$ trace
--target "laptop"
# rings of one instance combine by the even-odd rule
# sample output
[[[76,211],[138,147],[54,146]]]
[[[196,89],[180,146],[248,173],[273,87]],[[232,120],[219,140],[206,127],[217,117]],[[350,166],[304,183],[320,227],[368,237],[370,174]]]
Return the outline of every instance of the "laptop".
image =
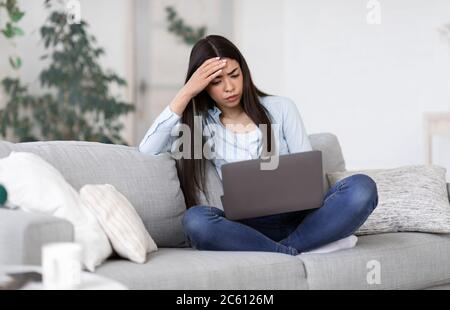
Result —
[[[322,151],[310,151],[279,156],[278,168],[271,170],[261,170],[261,162],[268,164],[268,160],[259,159],[242,161],[225,164],[221,167],[224,194],[221,198],[226,218],[233,220],[238,220],[318,208],[323,204],[324,190],[322,160]]]

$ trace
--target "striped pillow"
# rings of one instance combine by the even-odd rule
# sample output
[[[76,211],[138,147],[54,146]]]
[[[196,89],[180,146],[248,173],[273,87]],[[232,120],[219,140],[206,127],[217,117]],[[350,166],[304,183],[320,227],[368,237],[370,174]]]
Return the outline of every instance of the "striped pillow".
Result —
[[[100,224],[111,242],[113,248],[118,255],[137,263],[145,263],[147,254],[152,252],[157,251],[157,246],[145,228],[143,222],[134,208],[125,196],[115,189],[116,188],[108,183],[103,185],[84,185],[80,191],[80,197],[83,205],[94,214]]]

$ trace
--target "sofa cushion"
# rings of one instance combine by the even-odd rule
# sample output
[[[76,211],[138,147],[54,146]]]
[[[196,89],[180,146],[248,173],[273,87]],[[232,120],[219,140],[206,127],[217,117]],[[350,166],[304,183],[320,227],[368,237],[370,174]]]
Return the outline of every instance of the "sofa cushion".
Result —
[[[331,185],[352,175],[361,174],[367,175],[375,181],[378,192],[378,206],[355,234],[368,234],[407,231],[435,233],[450,233],[450,204],[448,198],[447,184],[445,179],[446,169],[435,165],[414,165],[388,169],[376,169],[338,172],[327,174]]]
[[[115,189],[115,187],[109,184],[99,185],[101,184],[93,185],[88,184],[83,186],[80,190],[80,198],[82,205],[91,211],[107,235],[115,252],[120,256],[137,263],[145,263],[148,253],[158,250],[154,241],[148,233],[142,220],[134,208],[125,196]]]
[[[191,249],[162,249],[149,255],[148,262],[143,265],[133,264],[124,260],[110,260],[97,269],[97,273],[116,280],[124,284],[131,289],[145,289],[214,290],[271,289],[306,289],[305,271],[301,261],[297,257],[276,253],[252,252],[233,252],[199,251]]]
[[[184,198],[179,183],[174,161],[168,153],[157,156],[144,155],[131,147],[88,142],[66,141],[53,141],[51,142],[38,142],[14,144],[6,142],[0,142],[0,158],[7,156],[12,150],[36,153],[60,171],[66,180],[78,191],[84,184],[111,184],[131,202],[142,219],[146,228],[159,247],[170,247],[185,246],[185,238],[182,231],[181,220],[185,210]]]
[[[420,233],[389,233],[387,234],[360,236],[357,246],[353,249],[322,255],[313,255],[299,256],[303,262],[306,270],[308,284],[310,289],[421,289],[441,284],[450,283],[450,265],[448,261],[450,254],[450,234],[443,235]],[[376,274],[380,270],[379,279]]]
[[[328,173],[346,170],[345,163],[340,145],[336,135],[329,133],[320,133],[309,135],[309,137],[313,150],[318,150],[322,151],[324,189],[324,193],[326,193],[330,187],[326,175]],[[206,195],[200,193],[200,203],[206,205],[214,206],[223,210],[220,196],[223,196],[223,188],[222,183],[218,175],[216,170],[210,162],[207,162],[206,167],[206,191],[205,189]]]

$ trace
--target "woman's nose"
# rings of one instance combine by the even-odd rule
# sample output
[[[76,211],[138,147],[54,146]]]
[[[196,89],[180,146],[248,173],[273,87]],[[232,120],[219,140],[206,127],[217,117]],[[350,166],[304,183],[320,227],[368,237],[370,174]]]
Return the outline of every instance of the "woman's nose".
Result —
[[[227,92],[228,92],[232,91],[234,87],[233,86],[232,82],[230,80],[226,79],[225,80],[224,85],[226,93]]]

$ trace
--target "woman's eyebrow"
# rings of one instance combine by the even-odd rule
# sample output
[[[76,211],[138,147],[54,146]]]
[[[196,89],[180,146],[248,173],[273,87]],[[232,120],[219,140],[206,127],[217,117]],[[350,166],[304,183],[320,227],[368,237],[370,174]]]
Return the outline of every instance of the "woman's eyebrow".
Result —
[[[234,73],[236,73],[234,72],[240,68],[238,67],[237,67],[234,69],[229,73],[228,74],[229,76],[233,74]],[[219,75],[215,78],[221,78],[222,76],[223,75]]]

